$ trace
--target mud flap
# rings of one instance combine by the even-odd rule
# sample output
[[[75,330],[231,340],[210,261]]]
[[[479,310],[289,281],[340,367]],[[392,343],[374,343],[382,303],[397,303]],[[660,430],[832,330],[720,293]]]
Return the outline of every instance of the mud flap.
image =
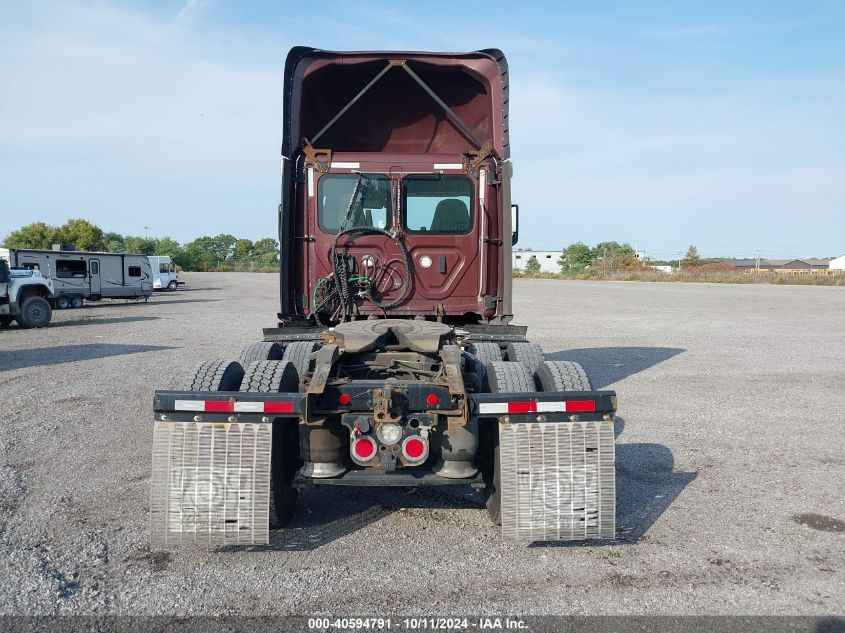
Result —
[[[607,539],[615,538],[615,439],[612,421],[587,422],[538,423],[499,423],[502,534],[505,539],[519,541],[541,541]]]
[[[272,430],[270,423],[221,423],[156,421],[154,428],[150,512],[152,547],[191,543],[204,544],[267,544],[269,539],[269,495]]]

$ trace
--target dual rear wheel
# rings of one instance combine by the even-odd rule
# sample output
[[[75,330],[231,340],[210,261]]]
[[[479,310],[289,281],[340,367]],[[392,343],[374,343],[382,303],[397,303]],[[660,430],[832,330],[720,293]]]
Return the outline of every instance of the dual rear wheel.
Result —
[[[241,358],[251,360],[246,368],[239,361],[219,360],[205,361],[196,367],[185,382],[184,388],[188,391],[234,391],[254,393],[294,393],[298,391],[299,375],[293,363],[280,359],[262,359],[256,344],[245,350]],[[269,522],[271,528],[280,528],[289,522],[294,512],[298,493],[293,484],[294,477],[300,465],[298,420],[278,418],[273,421],[270,473],[270,493]],[[280,350],[270,347],[262,347],[268,355],[279,355]]]
[[[591,391],[592,387],[586,372],[579,363],[568,361],[541,361],[532,373],[526,364],[518,361],[495,361],[487,365],[487,385],[490,393],[525,393],[537,391],[547,392],[568,391]],[[499,466],[498,428],[494,422],[489,422],[483,425],[486,434],[484,438],[481,459],[485,488],[486,506],[491,520],[497,525],[501,525],[501,482]]]

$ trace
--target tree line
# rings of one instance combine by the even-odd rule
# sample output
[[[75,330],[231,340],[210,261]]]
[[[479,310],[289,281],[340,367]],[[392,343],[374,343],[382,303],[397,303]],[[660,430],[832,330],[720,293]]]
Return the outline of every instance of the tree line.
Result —
[[[628,243],[621,243],[614,241],[607,241],[598,244],[592,248],[582,242],[573,243],[563,249],[561,257],[557,261],[561,273],[566,275],[603,274],[650,269],[650,265],[671,264],[671,262],[655,261],[645,261],[637,257],[635,249]],[[681,268],[693,268],[719,261],[719,259],[702,259],[694,245],[690,245],[685,255],[680,261]],[[532,254],[526,262],[526,271],[530,273],[538,273],[541,269],[540,261]]]
[[[170,255],[174,264],[184,270],[197,271],[238,268],[276,268],[279,261],[279,244],[274,238],[265,238],[255,241],[227,234],[199,237],[183,245],[169,237],[146,237],[122,235],[114,232],[106,232],[96,225],[84,219],[71,219],[61,226],[51,226],[41,222],[30,224],[10,233],[4,240],[3,247],[15,249],[26,248],[49,249],[55,244],[73,244],[77,250],[123,253],[138,253],[146,255]]]

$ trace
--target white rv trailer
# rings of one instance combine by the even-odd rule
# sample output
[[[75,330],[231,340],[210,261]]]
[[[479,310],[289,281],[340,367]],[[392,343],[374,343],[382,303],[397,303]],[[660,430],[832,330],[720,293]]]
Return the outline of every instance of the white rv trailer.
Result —
[[[185,283],[179,279],[177,272],[170,256],[148,256],[152,272],[154,290],[162,290],[175,291],[179,285],[184,285]]]
[[[53,279],[54,293],[49,299],[56,308],[82,307],[84,300],[97,301],[103,298],[148,299],[152,292],[152,272],[147,255],[133,254],[37,249],[0,249],[0,255],[7,258],[11,267],[39,270],[43,274]]]

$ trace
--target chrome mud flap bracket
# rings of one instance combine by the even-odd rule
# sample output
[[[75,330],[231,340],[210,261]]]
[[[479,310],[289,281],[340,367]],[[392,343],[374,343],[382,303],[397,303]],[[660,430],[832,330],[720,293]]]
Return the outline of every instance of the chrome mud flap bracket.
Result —
[[[269,495],[272,430],[271,423],[157,421],[154,426],[150,510],[151,544],[153,548],[184,544],[267,544],[269,540]]]

